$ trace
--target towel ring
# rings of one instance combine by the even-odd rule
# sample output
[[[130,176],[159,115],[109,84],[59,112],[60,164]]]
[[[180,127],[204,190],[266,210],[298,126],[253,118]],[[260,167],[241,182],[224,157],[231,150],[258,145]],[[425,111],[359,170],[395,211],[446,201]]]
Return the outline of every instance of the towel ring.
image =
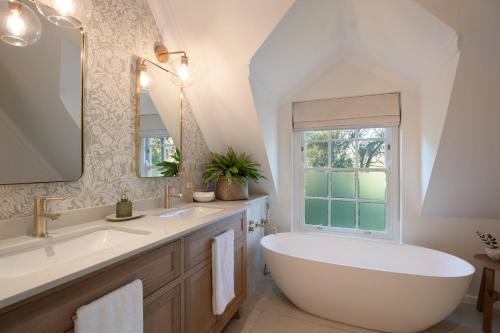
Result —
[[[72,322],[73,321],[75,321],[78,317],[76,313],[71,317]],[[143,283],[144,283],[145,279],[143,278],[138,279]]]

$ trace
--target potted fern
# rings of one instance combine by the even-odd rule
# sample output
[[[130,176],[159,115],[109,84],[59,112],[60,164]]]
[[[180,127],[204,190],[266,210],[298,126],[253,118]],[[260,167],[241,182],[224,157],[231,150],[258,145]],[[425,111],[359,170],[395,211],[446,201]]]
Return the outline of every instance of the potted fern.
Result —
[[[210,163],[205,166],[203,177],[205,184],[209,185],[212,182],[216,181],[216,198],[222,200],[237,200],[248,199],[248,179],[257,182],[264,177],[259,169],[260,165],[252,160],[250,155],[244,154],[237,155],[235,151],[229,147],[227,154],[212,153],[212,159]]]

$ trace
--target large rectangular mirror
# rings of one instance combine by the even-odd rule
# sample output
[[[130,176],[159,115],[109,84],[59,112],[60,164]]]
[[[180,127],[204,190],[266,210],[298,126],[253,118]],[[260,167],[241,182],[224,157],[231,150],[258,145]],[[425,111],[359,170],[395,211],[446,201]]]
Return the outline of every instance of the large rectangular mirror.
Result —
[[[11,45],[0,39],[0,155],[2,159],[0,166],[0,184],[33,183],[77,180],[81,175],[83,169],[82,148],[82,89],[83,85],[82,62],[84,43],[84,35],[82,30],[64,29],[51,23],[39,13],[33,2],[25,1],[25,5],[30,7],[41,22],[41,36],[35,43],[22,47]]]
[[[170,177],[177,176],[180,170],[182,141],[182,90],[175,84],[171,78],[172,73],[160,66],[146,59],[140,58],[137,60],[136,81],[136,161],[137,174],[141,177]]]

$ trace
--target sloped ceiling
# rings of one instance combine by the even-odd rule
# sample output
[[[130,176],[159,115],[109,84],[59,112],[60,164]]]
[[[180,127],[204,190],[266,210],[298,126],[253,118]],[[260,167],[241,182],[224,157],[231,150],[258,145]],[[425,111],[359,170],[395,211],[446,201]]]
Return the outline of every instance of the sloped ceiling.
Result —
[[[201,130],[211,150],[216,151],[225,151],[229,145],[238,151],[251,154],[262,164],[268,181],[261,182],[262,190],[274,192],[274,183],[261,129],[255,108],[252,92],[248,78],[249,74],[248,66],[253,55],[284,15],[292,4],[293,0],[255,0],[249,1],[215,0],[207,1],[185,0],[148,0],[164,40],[169,50],[182,49],[187,51],[191,60],[197,64],[198,72],[196,84],[185,91]]]
[[[465,0],[399,0],[320,0],[240,1],[218,0],[206,2],[191,0],[148,0],[165,41],[171,49],[185,49],[198,64],[198,82],[186,92],[206,140],[212,150],[223,151],[229,146],[251,153],[264,167],[269,180],[264,189],[277,187],[277,107],[317,77],[337,59],[366,59],[407,78],[416,88],[421,98],[422,174],[422,197],[424,213],[442,215],[486,217],[500,216],[500,206],[495,203],[500,183],[491,178],[500,156],[495,128],[500,116],[495,107],[495,87],[500,86],[497,61],[499,57],[500,5],[496,0],[483,0],[480,7],[476,2]]]
[[[456,53],[456,32],[413,1],[369,0],[298,0],[253,57],[251,65],[251,76],[255,76],[267,86],[267,90],[279,101],[297,87],[306,85],[308,80],[319,75],[340,57],[365,58],[404,75],[418,84],[444,60]]]

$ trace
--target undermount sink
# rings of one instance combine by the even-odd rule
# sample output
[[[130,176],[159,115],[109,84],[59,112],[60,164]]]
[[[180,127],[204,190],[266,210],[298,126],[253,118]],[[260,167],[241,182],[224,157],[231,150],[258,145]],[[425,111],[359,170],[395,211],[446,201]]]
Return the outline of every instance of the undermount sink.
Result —
[[[165,212],[159,214],[160,217],[176,219],[195,219],[203,217],[221,212],[224,209],[218,208],[194,206],[193,207],[183,208]]]
[[[144,236],[150,232],[145,231],[118,227],[114,228],[107,227],[87,230],[73,233],[63,236],[49,237],[41,240],[33,244],[14,246],[0,250],[0,278],[15,278],[25,276],[45,269],[54,265],[70,261],[87,256]]]

